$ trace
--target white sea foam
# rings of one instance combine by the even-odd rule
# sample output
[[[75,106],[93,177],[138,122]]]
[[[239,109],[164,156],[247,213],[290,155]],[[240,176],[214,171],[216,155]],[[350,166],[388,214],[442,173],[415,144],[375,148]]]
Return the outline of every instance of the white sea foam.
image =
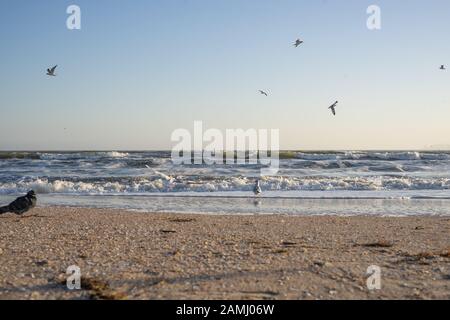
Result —
[[[450,155],[442,153],[438,154],[432,153],[422,153],[414,151],[410,152],[374,152],[352,151],[347,151],[338,153],[334,152],[327,153],[325,152],[318,153],[310,152],[312,153],[297,152],[295,157],[298,159],[309,160],[360,160],[364,159],[383,160],[419,160],[423,158],[426,159],[435,159],[439,160],[450,159]]]
[[[234,192],[251,195],[255,177],[259,175],[260,167],[244,165],[196,165],[174,166],[170,160],[170,153],[166,152],[50,152],[46,153],[26,152],[0,152],[0,195],[20,194],[34,188],[39,194],[108,195],[143,195],[151,193],[168,194],[193,193],[204,196]],[[359,191],[382,192],[384,197],[388,198],[393,194],[398,198],[397,192],[417,191],[415,195],[421,195],[423,190],[429,198],[429,190],[437,194],[441,191],[445,193],[450,190],[450,152],[440,152],[390,151],[386,152],[348,151],[346,152],[285,152],[281,160],[279,176],[261,177],[261,185],[264,195],[268,192],[276,192],[279,196],[292,192],[300,197],[306,192],[318,191],[328,196],[338,193]]]
[[[129,153],[120,152],[114,151],[110,152],[107,152],[106,155],[114,158],[123,158],[129,156]]]
[[[45,178],[38,178],[24,181],[4,183],[0,185],[0,194],[9,194],[22,193],[33,188],[37,193],[92,194],[135,194],[153,192],[221,192],[225,191],[250,192],[252,187],[252,179],[234,177],[229,179],[222,178],[203,180],[199,179],[187,181],[162,174],[161,176],[154,176],[150,178],[138,178],[133,180],[117,181],[76,181],[58,180],[50,181]],[[299,178],[295,177],[280,177],[266,177],[260,180],[261,186],[264,191],[376,191],[413,190],[450,190],[450,178],[429,179],[402,177],[320,177]]]

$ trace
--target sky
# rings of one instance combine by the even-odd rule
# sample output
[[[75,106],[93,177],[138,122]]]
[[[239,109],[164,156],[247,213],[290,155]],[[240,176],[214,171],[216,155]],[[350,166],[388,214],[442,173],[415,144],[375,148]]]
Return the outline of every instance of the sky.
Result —
[[[446,0],[377,0],[107,0],[26,0],[1,0],[0,5],[0,150],[170,150],[176,143],[170,140],[173,130],[184,128],[192,132],[195,120],[202,121],[205,129],[279,129],[281,149],[317,150],[326,149],[419,149],[450,146],[450,2]],[[381,30],[369,30],[366,25],[367,7],[374,4],[381,8]],[[81,30],[68,30],[66,8],[73,3],[81,8]],[[57,77],[47,77],[44,70],[58,63]],[[338,99],[337,115],[333,117],[327,107]],[[292,44],[298,37],[305,41],[296,49]],[[439,71],[440,64],[448,65],[449,71]],[[260,89],[269,93],[268,98],[258,93]]]

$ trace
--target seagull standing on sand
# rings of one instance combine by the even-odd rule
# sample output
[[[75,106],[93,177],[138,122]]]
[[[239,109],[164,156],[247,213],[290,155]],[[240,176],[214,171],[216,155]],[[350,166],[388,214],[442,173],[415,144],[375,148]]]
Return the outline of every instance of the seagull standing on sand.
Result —
[[[441,65],[440,70],[446,70],[446,67],[443,65]]]
[[[267,96],[268,96],[268,94],[262,90],[259,90],[260,94]]]
[[[336,111],[335,109],[338,103],[338,101],[334,101],[336,102],[329,107],[327,108],[331,109],[331,110],[334,116],[335,114],[336,116]]]
[[[47,69],[47,75],[50,76],[56,76],[55,73],[55,71],[57,67],[57,65],[54,66],[54,67]]]
[[[299,39],[297,39],[294,44],[294,46],[297,48],[301,43],[302,45],[303,41]]]
[[[255,195],[260,195],[262,192],[259,182],[259,180],[257,180],[256,179],[255,184],[253,191]]]

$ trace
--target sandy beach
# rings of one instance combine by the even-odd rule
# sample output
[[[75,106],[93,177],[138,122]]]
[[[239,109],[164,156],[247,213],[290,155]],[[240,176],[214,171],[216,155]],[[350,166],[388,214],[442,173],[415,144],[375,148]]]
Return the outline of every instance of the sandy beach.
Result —
[[[23,217],[7,214],[0,216],[0,299],[450,299],[450,218],[428,217],[409,217],[405,218],[383,217],[285,216],[279,215],[247,216],[190,215],[139,213],[116,210],[52,207],[43,207],[32,210]],[[82,289],[70,291],[66,287],[66,268],[72,265],[80,266],[82,276]],[[366,270],[371,264],[381,267],[381,290],[368,290],[366,284]]]

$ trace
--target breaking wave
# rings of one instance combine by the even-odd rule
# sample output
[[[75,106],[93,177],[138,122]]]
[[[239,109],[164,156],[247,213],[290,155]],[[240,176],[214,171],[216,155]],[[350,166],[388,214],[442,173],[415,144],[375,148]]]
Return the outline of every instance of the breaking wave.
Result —
[[[94,178],[87,181],[72,179],[27,178],[17,182],[2,183],[0,187],[0,194],[10,194],[23,193],[31,189],[39,193],[90,194],[135,194],[179,192],[204,192],[233,191],[250,192],[253,187],[253,179],[245,177],[210,177],[206,179],[198,177],[174,177],[157,171],[152,177],[142,178]],[[266,177],[261,180],[261,186],[264,191],[342,191],[346,190],[359,191],[421,190],[450,190],[450,178],[429,179],[423,178],[399,177],[347,177],[343,178],[333,177]]]
[[[261,165],[189,165],[175,166],[171,160],[169,151],[128,152],[110,151],[93,151],[91,152],[0,152],[0,195],[20,194],[32,189],[42,194],[107,195],[123,195],[156,193],[173,194],[188,192],[210,194],[214,192],[242,192],[248,195],[252,191],[254,180],[260,173]],[[450,190],[450,152],[382,151],[344,151],[340,152],[324,151],[317,152],[283,151],[280,155],[280,169],[276,176],[261,177],[261,186],[264,191],[282,192],[287,191],[340,191],[381,191],[385,193],[412,190],[445,191]]]
[[[450,152],[400,152],[367,152],[350,151],[346,152],[329,152],[331,153],[321,152],[317,153],[311,152],[298,152],[294,153],[290,152],[286,154],[287,158],[293,158],[305,160],[381,160],[390,161],[413,160],[450,160]],[[280,159],[285,154],[280,153]]]

